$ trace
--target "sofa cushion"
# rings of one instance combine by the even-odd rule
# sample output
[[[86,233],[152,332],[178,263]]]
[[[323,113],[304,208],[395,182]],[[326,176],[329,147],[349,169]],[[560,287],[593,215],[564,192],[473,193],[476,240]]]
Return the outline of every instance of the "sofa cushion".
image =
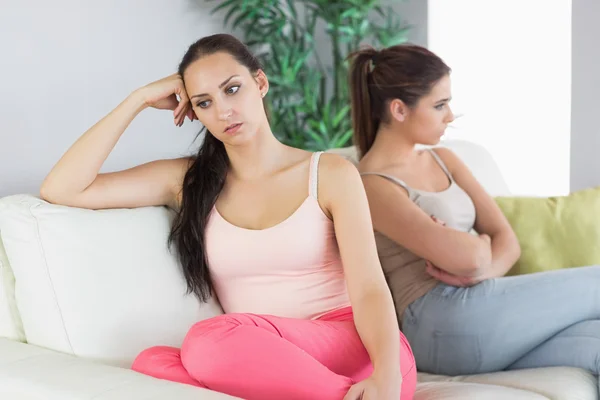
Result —
[[[548,397],[531,392],[502,386],[489,385],[472,383],[437,382],[433,383],[420,383],[412,400],[479,400],[483,399],[488,400],[548,400]]]
[[[6,251],[16,279],[16,300],[28,343],[115,365],[128,367],[139,352],[152,345],[166,345],[179,346],[189,328],[194,322],[220,314],[221,310],[214,300],[202,306],[193,295],[185,295],[185,284],[176,257],[168,251],[167,240],[172,213],[163,207],[148,207],[135,209],[91,210],[52,205],[31,196],[21,195],[0,199],[0,228]]]
[[[129,370],[100,364],[77,358],[71,355],[61,354],[31,345],[0,339],[0,399],[11,400],[29,399],[34,400],[64,400],[68,399],[89,400],[233,400],[238,398],[206,389],[158,379]]]
[[[600,187],[578,191],[566,196],[561,196],[544,198],[536,197],[497,197],[496,201],[513,228],[521,246],[521,257],[508,274],[513,275],[532,273],[564,268],[594,265],[600,265]]]
[[[566,400],[597,400],[598,386],[596,377],[586,370],[570,367],[547,367],[496,372],[483,374],[451,377],[424,373],[418,373],[419,389],[417,393],[424,397],[415,396],[415,400],[424,399],[465,399],[491,399],[543,399]],[[472,392],[466,387],[460,385],[471,385]],[[502,389],[514,391],[509,396],[510,392],[503,392]],[[479,397],[475,396],[477,390],[481,391]],[[527,392],[530,397],[524,397]]]
[[[18,341],[25,341],[25,338],[21,321],[18,312],[15,299],[15,283],[14,276],[6,255],[2,241],[0,231],[0,337]]]

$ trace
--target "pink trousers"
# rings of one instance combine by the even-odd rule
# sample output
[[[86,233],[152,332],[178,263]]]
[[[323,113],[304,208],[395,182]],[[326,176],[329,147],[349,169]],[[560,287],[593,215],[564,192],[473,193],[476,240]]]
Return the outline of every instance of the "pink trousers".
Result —
[[[181,349],[162,346],[146,349],[134,361],[132,370],[158,378],[202,387],[250,400],[342,400],[353,384],[369,377],[373,369],[369,356],[355,328],[351,308],[347,307],[327,314],[316,320],[308,320],[249,314],[226,314],[202,321],[193,325],[185,338]],[[406,338],[400,332],[402,385],[401,400],[412,400],[416,387],[416,371],[414,357]]]

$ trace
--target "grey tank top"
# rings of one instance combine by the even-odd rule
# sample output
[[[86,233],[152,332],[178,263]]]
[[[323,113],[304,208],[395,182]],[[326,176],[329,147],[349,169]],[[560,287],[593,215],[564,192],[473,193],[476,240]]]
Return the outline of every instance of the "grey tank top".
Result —
[[[426,264],[425,260],[379,232],[375,231],[375,235],[379,257],[381,263],[394,300],[398,321],[401,327],[404,313],[407,307],[414,301],[435,287],[439,282],[426,273]],[[427,150],[439,165],[449,179],[449,187],[441,192],[428,192],[412,188],[403,181],[391,175],[373,172],[365,172],[360,175],[378,175],[404,188],[413,202],[428,215],[445,222],[447,227],[466,232],[473,230],[476,215],[474,205],[470,197],[454,180],[446,166],[434,150]]]

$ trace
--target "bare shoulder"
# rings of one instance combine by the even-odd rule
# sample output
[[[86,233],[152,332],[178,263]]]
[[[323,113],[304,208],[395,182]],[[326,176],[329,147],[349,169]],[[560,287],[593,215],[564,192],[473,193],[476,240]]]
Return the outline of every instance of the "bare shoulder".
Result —
[[[353,163],[342,156],[336,154],[324,153],[321,157],[319,165],[319,174],[318,193],[319,201],[330,218],[335,220],[335,216],[339,217],[342,210],[351,210],[354,214],[363,208],[368,211],[368,205],[364,187],[361,178],[359,171]]]
[[[450,149],[446,147],[437,147],[432,149],[440,158],[444,163],[452,174],[456,171],[459,171],[465,167],[465,165],[459,157]]]
[[[335,154],[325,153],[321,156],[319,167],[319,184],[318,182],[319,197],[327,208],[334,207],[336,203],[349,201],[355,197],[364,195],[364,187],[359,173],[355,165],[344,157]]]
[[[319,178],[332,184],[339,185],[340,181],[345,182],[356,180],[360,181],[360,176],[357,167],[350,161],[344,157],[336,154],[327,153],[323,153],[320,158],[319,167]]]

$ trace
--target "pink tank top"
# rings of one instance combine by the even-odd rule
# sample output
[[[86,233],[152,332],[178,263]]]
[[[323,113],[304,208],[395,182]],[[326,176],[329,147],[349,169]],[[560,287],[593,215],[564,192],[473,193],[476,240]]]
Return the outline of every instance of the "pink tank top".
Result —
[[[238,227],[225,220],[213,206],[206,230],[206,248],[211,278],[220,303],[226,313],[248,313],[307,319],[315,319],[327,313],[350,305],[340,256],[332,221],[323,213],[317,199],[319,151],[311,156],[308,196],[295,212],[281,223],[263,230],[255,230]]]

